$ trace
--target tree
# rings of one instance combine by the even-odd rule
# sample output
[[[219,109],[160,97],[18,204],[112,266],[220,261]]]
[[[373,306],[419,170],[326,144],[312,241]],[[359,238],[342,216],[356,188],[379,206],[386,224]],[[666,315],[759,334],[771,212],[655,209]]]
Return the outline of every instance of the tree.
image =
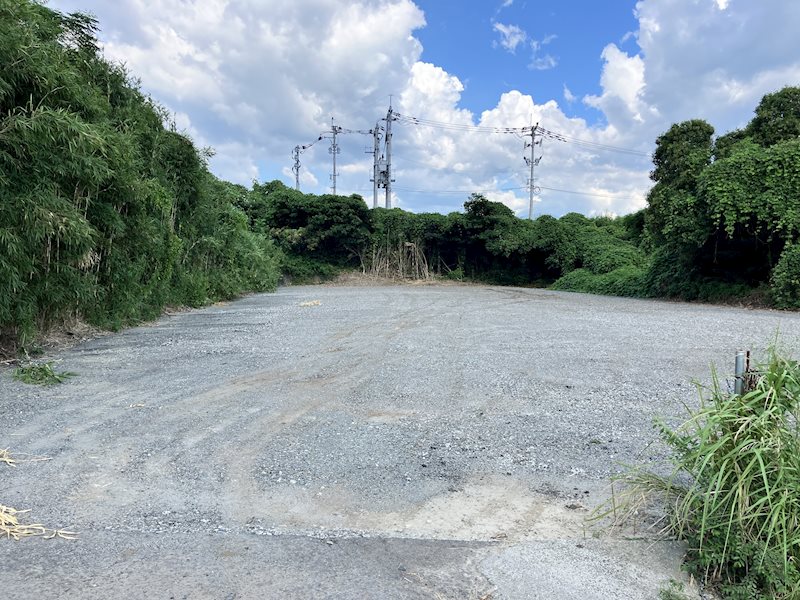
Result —
[[[768,147],[780,142],[800,138],[800,87],[786,87],[779,91],[764,96],[755,111],[756,115],[747,128],[748,132],[758,144]]]

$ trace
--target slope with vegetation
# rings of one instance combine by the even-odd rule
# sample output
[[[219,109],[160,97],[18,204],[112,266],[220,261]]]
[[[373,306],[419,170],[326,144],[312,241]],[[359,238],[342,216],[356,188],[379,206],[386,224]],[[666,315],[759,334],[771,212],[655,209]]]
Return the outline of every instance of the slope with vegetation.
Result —
[[[253,289],[272,289],[277,283],[277,252],[268,236],[250,231],[247,217],[238,205],[246,189],[216,179],[207,169],[203,152],[165,123],[167,113],[143,94],[123,69],[104,60],[97,47],[95,20],[82,14],[64,15],[29,0],[0,1],[0,347],[27,342],[37,330],[76,314],[99,326],[114,327],[159,315],[166,304],[198,304]]]

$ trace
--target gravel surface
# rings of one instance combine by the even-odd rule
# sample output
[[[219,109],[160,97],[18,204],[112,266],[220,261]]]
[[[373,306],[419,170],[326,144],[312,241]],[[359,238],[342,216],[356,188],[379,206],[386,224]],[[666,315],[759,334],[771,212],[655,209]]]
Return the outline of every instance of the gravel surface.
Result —
[[[32,510],[27,520],[80,531],[80,540],[0,540],[0,597],[9,598],[653,598],[664,580],[679,576],[680,547],[614,539],[587,540],[583,518],[604,496],[609,476],[640,457],[654,437],[652,417],[680,418],[683,404],[697,398],[691,379],[707,380],[712,362],[727,376],[736,349],[763,349],[779,333],[784,347],[800,349],[800,314],[624,299],[526,289],[468,286],[295,287],[163,318],[155,323],[90,341],[54,355],[58,369],[78,372],[78,376],[49,389],[13,382],[10,370],[0,371],[0,449],[52,459],[0,467],[0,504]]]

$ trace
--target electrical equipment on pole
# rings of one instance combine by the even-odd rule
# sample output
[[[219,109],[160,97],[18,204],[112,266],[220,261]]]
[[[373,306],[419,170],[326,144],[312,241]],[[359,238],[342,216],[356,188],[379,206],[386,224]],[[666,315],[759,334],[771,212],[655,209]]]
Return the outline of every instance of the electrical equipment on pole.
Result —
[[[293,153],[294,163],[292,167],[292,170],[295,175],[295,189],[299,191],[299,174],[301,165],[299,157],[302,148],[298,145],[294,147]]]
[[[332,189],[333,195],[337,195],[336,180],[338,175],[336,167],[336,157],[341,151],[341,150],[337,143],[337,136],[342,130],[342,128],[334,124],[334,118],[331,116],[331,128],[330,132],[332,135],[332,143],[328,150],[332,156],[333,168],[332,173],[330,177],[332,181]]]
[[[294,159],[294,163],[292,169],[295,175],[295,189],[299,191],[299,174],[301,165],[299,156],[306,150],[314,145],[314,144],[323,139],[324,135],[320,135],[316,140],[308,144],[301,146],[295,146],[292,155]]]
[[[391,95],[390,97],[390,104],[386,118],[385,139],[385,154],[384,182],[385,192],[385,206],[387,209],[392,207],[391,193],[391,183],[395,181],[391,176],[391,154],[392,130],[391,123],[398,118],[394,116],[391,104]]]
[[[373,155],[373,174],[370,180],[373,184],[373,208],[378,208],[378,190],[381,185],[382,181],[380,166],[380,159],[379,152],[381,136],[381,128],[379,122],[376,122],[374,129],[370,132],[373,136],[373,147],[372,151],[367,150],[366,153]]]
[[[540,135],[537,142],[537,135],[539,128],[538,123],[530,128],[531,143],[525,142],[525,149],[530,148],[530,157],[523,157],[530,170],[530,176],[528,180],[529,200],[529,209],[528,220],[532,219],[533,212],[534,196],[539,194],[541,190],[535,184],[534,169],[539,163],[542,157],[540,154],[539,158],[535,156],[535,149],[537,145],[541,147],[543,139]]]

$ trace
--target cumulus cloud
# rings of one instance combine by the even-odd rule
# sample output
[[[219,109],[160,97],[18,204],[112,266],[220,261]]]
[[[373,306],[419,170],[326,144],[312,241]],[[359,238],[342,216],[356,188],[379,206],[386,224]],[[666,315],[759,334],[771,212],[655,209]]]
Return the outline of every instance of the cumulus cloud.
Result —
[[[371,129],[386,111],[390,93],[398,113],[456,125],[450,128],[425,127],[398,121],[394,125],[394,204],[414,210],[456,211],[471,191],[481,191],[526,216],[528,200],[524,140],[515,135],[480,132],[469,126],[524,127],[536,122],[571,139],[570,143],[545,137],[536,177],[542,191],[536,213],[622,214],[642,207],[649,184],[649,153],[656,137],[672,123],[691,118],[707,118],[720,133],[748,122],[761,95],[800,80],[800,56],[791,24],[800,22],[800,2],[728,2],[724,0],[642,0],[635,5],[639,29],[632,34],[639,50],[609,42],[598,58],[597,92],[583,96],[583,103],[597,111],[597,124],[568,115],[576,96],[564,85],[564,107],[551,98],[534,98],[525,90],[508,90],[479,115],[461,107],[462,81],[443,66],[426,62],[415,32],[426,24],[424,14],[411,0],[296,0],[289,2],[271,0],[51,0],[51,5],[60,10],[87,10],[99,16],[106,55],[127,64],[148,92],[173,111],[176,128],[189,134],[200,145],[217,149],[209,164],[217,175],[242,183],[281,176],[287,184],[294,185],[290,154],[293,146],[311,142],[330,127],[331,116],[350,132],[340,135],[339,193],[363,193],[371,205],[371,157],[364,152],[373,139],[356,131]],[[322,139],[302,155],[301,187],[320,194],[328,189],[330,169],[329,140]],[[529,44],[531,69],[557,68],[558,58],[546,51],[554,36],[532,41],[522,28],[493,24],[508,51]],[[618,152],[613,148],[629,148],[646,155]],[[441,190],[441,195],[415,190]]]

